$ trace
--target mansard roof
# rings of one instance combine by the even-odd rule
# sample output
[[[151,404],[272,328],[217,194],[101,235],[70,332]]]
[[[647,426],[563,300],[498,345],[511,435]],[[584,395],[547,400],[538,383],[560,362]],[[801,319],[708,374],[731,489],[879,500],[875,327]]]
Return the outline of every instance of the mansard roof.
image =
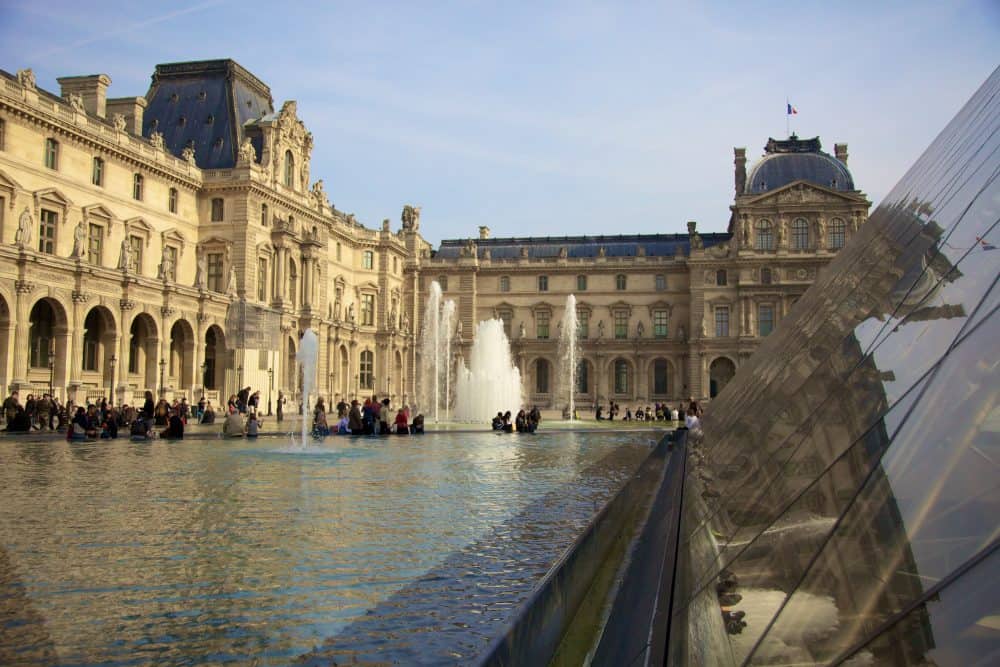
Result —
[[[483,239],[475,238],[442,240],[440,247],[434,254],[434,258],[451,259],[459,258],[470,241],[477,245],[479,258],[483,257],[485,250],[489,249],[492,259],[515,259],[521,257],[521,249],[526,248],[528,258],[558,258],[564,247],[568,258],[590,258],[599,256],[602,247],[606,257],[633,257],[638,255],[640,245],[646,256],[660,257],[677,255],[678,249],[685,255],[690,255],[690,236],[686,234],[637,234],[633,235],[613,235],[497,238]],[[709,233],[700,235],[706,248],[728,241],[732,235],[728,233]]]
[[[747,178],[746,194],[758,194],[774,190],[798,180],[803,180],[838,191],[855,191],[852,175],[845,164],[836,158],[822,151],[819,138],[801,139],[793,135],[786,140],[769,139],[765,149],[765,156],[754,165]]]
[[[153,131],[162,133],[166,149],[180,158],[185,146],[194,147],[196,165],[204,170],[235,167],[239,147],[243,139],[243,124],[274,112],[273,101],[269,87],[232,59],[157,64],[150,89],[146,96],[148,104],[143,121],[143,135],[148,138]]]

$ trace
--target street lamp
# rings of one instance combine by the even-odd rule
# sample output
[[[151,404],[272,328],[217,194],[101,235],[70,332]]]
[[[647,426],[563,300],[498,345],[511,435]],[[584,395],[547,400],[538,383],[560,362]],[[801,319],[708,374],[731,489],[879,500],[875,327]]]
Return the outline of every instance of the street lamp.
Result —
[[[55,352],[54,347],[54,341],[50,341],[48,359],[48,366],[50,371],[49,394],[51,398],[53,396],[54,374],[54,369],[55,361],[54,356]]]
[[[202,363],[201,367],[202,379],[202,394],[204,394],[207,388],[207,372],[208,366],[207,360]]]
[[[159,363],[160,371],[160,396],[162,399],[165,395],[165,375],[166,361],[162,357]]]
[[[243,381],[243,369],[242,365],[239,365],[237,370],[238,372],[238,386],[237,388],[238,392],[244,388],[242,387]]]
[[[268,405],[268,416],[272,416],[272,400],[273,382],[273,378],[274,374],[273,367],[269,367],[268,370],[269,382]]]
[[[109,394],[110,402],[113,406],[114,402],[114,395],[115,373],[115,368],[117,360],[116,354],[115,356],[114,354],[110,357],[109,362],[111,374],[110,373]]]

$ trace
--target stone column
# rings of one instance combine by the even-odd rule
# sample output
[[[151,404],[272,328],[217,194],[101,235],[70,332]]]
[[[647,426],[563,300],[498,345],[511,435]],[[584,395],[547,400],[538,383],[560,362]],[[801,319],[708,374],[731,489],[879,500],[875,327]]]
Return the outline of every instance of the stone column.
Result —
[[[119,321],[121,328],[121,335],[118,346],[118,366],[116,392],[119,405],[133,402],[131,396],[127,394],[129,374],[131,331],[131,311],[135,304],[127,299],[120,299]]]
[[[15,282],[16,292],[16,315],[14,329],[13,379],[11,383],[12,388],[16,389],[27,384],[29,358],[30,354],[30,311],[32,304],[31,295],[34,285],[20,280]]]
[[[68,384],[75,386],[81,385],[84,339],[85,309],[88,296],[80,292],[74,291],[72,297],[73,301],[72,316],[70,327],[70,346],[68,357],[68,362],[70,366],[68,374]]]

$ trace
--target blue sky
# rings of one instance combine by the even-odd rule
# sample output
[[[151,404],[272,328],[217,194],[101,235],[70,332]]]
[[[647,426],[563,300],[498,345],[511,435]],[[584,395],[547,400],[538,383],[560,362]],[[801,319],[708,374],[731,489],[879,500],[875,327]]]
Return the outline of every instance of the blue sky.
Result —
[[[733,194],[732,147],[744,145],[755,160],[769,136],[785,136],[785,97],[800,110],[791,127],[801,136],[819,135],[830,153],[834,142],[848,141],[854,181],[877,203],[1000,61],[1000,4],[994,1],[814,3],[553,2],[331,3],[204,1],[86,3],[0,0],[0,69],[34,68],[40,85],[57,92],[57,76],[103,72],[112,76],[111,96],[145,94],[156,63],[231,57],[269,84],[277,106],[291,98],[316,139],[311,176],[323,179],[332,202],[372,227],[388,216],[396,229],[403,204],[422,205],[422,231],[429,240],[475,236],[479,225],[488,225],[495,236],[680,232],[691,219],[704,231],[724,231]]]

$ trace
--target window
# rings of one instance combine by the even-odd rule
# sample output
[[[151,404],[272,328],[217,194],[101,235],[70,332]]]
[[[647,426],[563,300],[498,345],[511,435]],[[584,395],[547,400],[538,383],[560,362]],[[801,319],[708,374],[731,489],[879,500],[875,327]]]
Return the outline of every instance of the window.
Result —
[[[129,240],[131,260],[129,271],[137,275],[141,275],[143,264],[143,256],[144,242],[143,238],[137,235],[130,235]]]
[[[763,304],[758,307],[758,335],[762,337],[769,335],[773,331],[774,325],[774,310],[773,306],[768,304],[766,305]]]
[[[297,266],[294,260],[289,259],[288,274],[288,294],[287,294],[290,304],[294,306],[297,294]]]
[[[373,269],[374,261],[374,253],[370,250],[365,250],[362,256],[362,268],[367,269]]]
[[[104,185],[104,159],[98,157],[93,158],[92,173],[92,184],[99,187]]]
[[[665,291],[667,288],[667,283],[666,276],[662,274],[657,274],[655,277],[655,289],[658,291]]]
[[[577,284],[577,291],[587,291],[587,284],[588,280],[586,275],[578,275],[576,280]]]
[[[585,394],[589,392],[589,384],[588,365],[586,361],[581,360],[577,365],[576,382],[576,392],[578,393]]]
[[[545,394],[549,393],[549,386],[550,364],[546,359],[538,359],[536,362],[536,393]]]
[[[55,139],[47,138],[45,145],[45,166],[50,169],[54,170],[58,169],[59,144]]]
[[[207,274],[206,278],[207,286],[209,290],[221,293],[223,290],[223,253],[209,253],[207,256]]]
[[[342,259],[342,247],[340,242],[338,242],[336,246],[336,259],[339,263]]]
[[[623,274],[617,274],[615,280],[616,290],[623,291],[627,289],[627,277]]]
[[[88,244],[87,259],[90,264],[100,266],[102,262],[103,234],[103,226],[90,222],[88,232]]]
[[[447,276],[441,275],[443,276],[438,276],[436,280],[439,284],[441,291],[448,291],[448,280]]]
[[[580,339],[587,339],[589,336],[589,318],[590,314],[589,311],[583,310],[577,310],[577,337]]]
[[[770,268],[762,268],[760,272],[760,280],[761,284],[768,285],[772,284],[772,273]]]
[[[720,338],[729,336],[729,306],[719,306],[715,308],[715,336]]]
[[[614,388],[616,394],[626,394],[629,390],[629,367],[625,360],[620,359],[615,361],[614,368]]]
[[[664,359],[658,359],[654,361],[653,376],[653,394],[663,396],[669,393],[668,389],[669,367],[668,362]]]
[[[669,315],[667,310],[655,310],[653,313],[653,332],[654,338],[660,339],[664,339],[668,337],[668,331]]]
[[[716,279],[717,285],[722,286],[727,286],[727,270],[721,269],[716,271]]]
[[[501,276],[499,279],[499,292],[510,292],[510,280],[509,276]]]
[[[374,325],[375,309],[375,296],[372,294],[361,294],[361,324],[369,326]]]
[[[774,250],[774,240],[771,222],[767,220],[761,220],[756,223],[756,241],[755,250]]]
[[[398,273],[398,258],[395,256],[393,256],[393,273],[396,274]]]
[[[0,119],[0,150],[5,150],[5,121],[2,119]]]
[[[289,188],[294,188],[294,159],[290,150],[286,150],[285,154],[284,173],[284,185]]]
[[[169,269],[164,277],[166,279],[172,282],[177,282],[177,272],[178,250],[175,246],[166,246],[165,251],[168,262]]]
[[[614,328],[614,335],[615,339],[626,339],[628,335],[628,312],[625,310],[617,310],[613,312]]]
[[[260,220],[262,226],[268,226],[269,220],[269,210],[267,204],[261,204],[260,213]]]
[[[536,313],[536,338],[541,339],[548,339],[549,335],[550,313],[546,311],[543,311]]]
[[[50,304],[43,300],[35,304],[29,315],[29,366],[33,368],[47,368],[50,360],[53,355],[55,314]]]
[[[178,209],[178,192],[176,188],[170,188],[168,196],[168,212],[176,214]]]
[[[538,276],[538,291],[548,291],[548,276]]]
[[[40,217],[39,238],[39,252],[50,254],[55,254],[57,225],[58,221],[58,214],[54,211],[42,209]]]
[[[87,371],[98,371],[98,366],[99,337],[100,323],[99,316],[97,310],[91,310],[86,317],[84,325],[82,370]]]
[[[793,250],[806,250],[809,246],[809,226],[807,220],[801,218],[797,218],[792,222],[791,229],[791,241]]]
[[[224,218],[224,200],[221,198],[213,198],[211,201],[211,222],[221,222]]]
[[[507,336],[508,340],[512,338],[512,326],[513,312],[508,309],[503,309],[498,312],[498,318],[502,321],[505,334]]]
[[[257,295],[258,301],[265,302],[267,301],[267,268],[268,260],[265,258],[258,258],[257,291]]]
[[[831,222],[828,229],[828,239],[827,244],[829,249],[839,249],[845,246],[846,229],[846,225],[845,221],[839,218],[834,218]]]
[[[359,377],[359,383],[362,389],[374,389],[374,352],[367,350],[361,352],[360,356]]]
[[[141,201],[143,198],[143,175],[136,173],[133,178],[133,198],[138,201]]]

